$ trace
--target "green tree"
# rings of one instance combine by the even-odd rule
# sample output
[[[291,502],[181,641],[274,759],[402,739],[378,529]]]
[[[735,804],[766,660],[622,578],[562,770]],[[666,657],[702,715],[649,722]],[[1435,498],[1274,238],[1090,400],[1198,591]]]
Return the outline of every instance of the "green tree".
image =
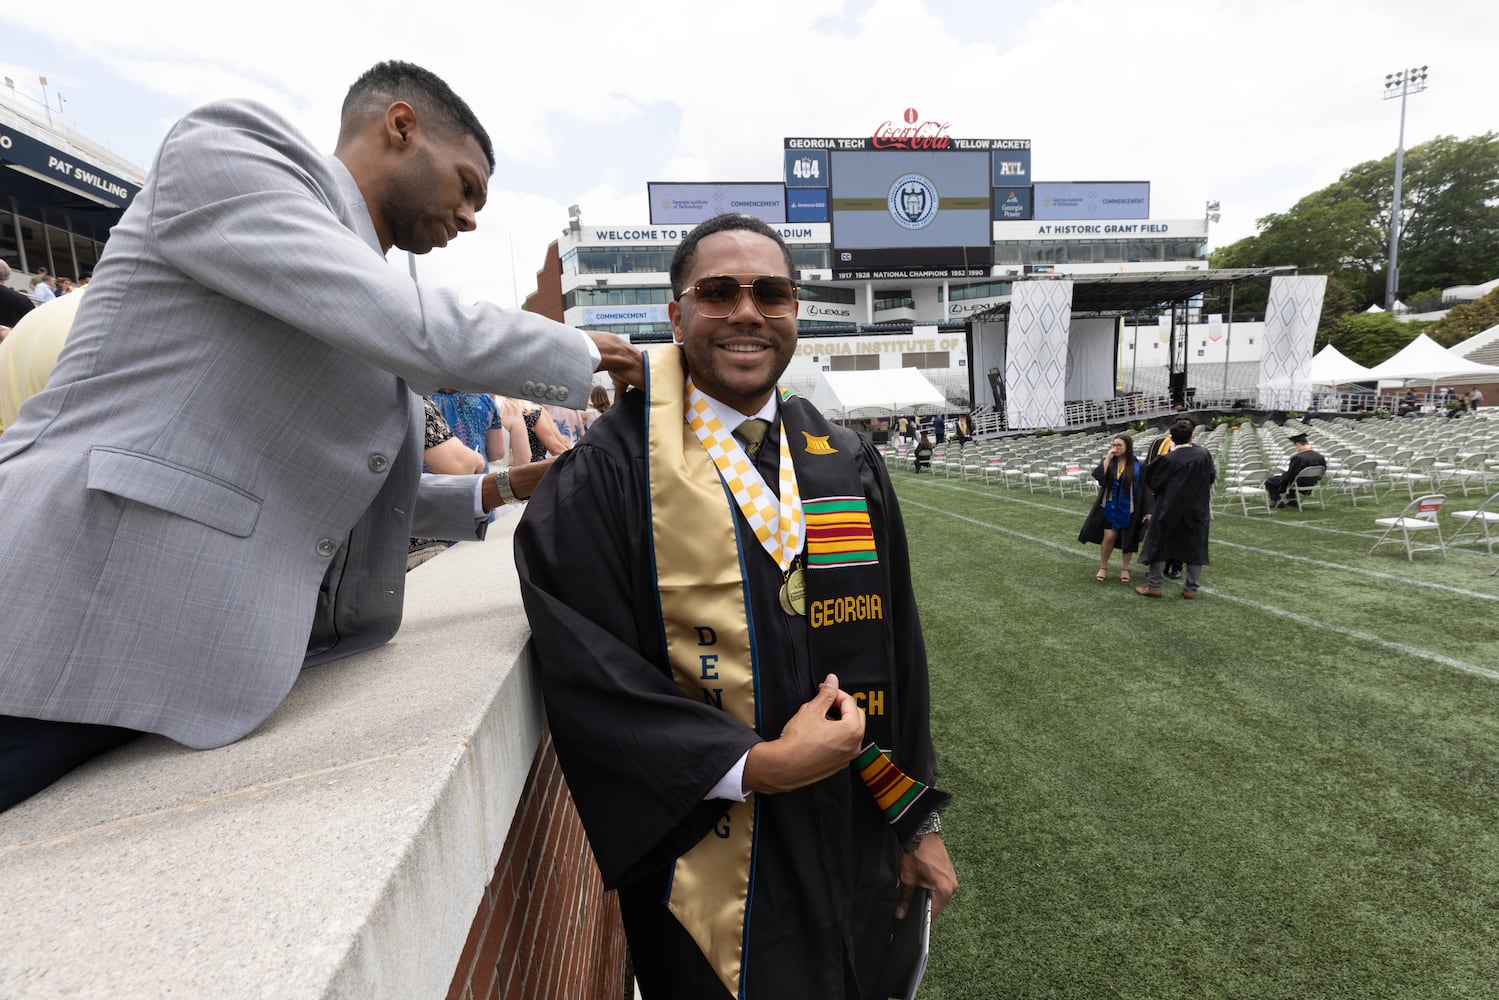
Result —
[[[1349,315],[1358,313],[1360,300],[1337,277],[1329,276],[1324,296],[1314,348],[1319,350],[1328,343],[1332,342],[1340,329],[1340,325]]]
[[[1408,345],[1427,324],[1415,322],[1402,322],[1386,312],[1356,313],[1343,315],[1334,324],[1328,342],[1353,361],[1368,366],[1376,365]]]
[[[1407,157],[1402,196],[1406,217],[1400,245],[1398,282],[1402,292],[1488,281],[1499,266],[1499,135],[1489,133],[1463,140],[1443,136],[1413,148]]]
[[[1487,281],[1499,270],[1499,136],[1492,132],[1466,139],[1440,137],[1407,150],[1402,185],[1403,226],[1400,247],[1400,289],[1405,291]],[[1289,211],[1257,219],[1258,234],[1212,252],[1213,267],[1249,267],[1293,263],[1304,273],[1321,273],[1337,279],[1358,301],[1359,310],[1372,303],[1383,305],[1394,169],[1394,155],[1353,166],[1332,184],[1299,200]]]
[[[1476,301],[1455,306],[1441,319],[1432,324],[1426,332],[1441,346],[1450,347],[1474,335],[1499,324],[1499,290],[1495,290]]]

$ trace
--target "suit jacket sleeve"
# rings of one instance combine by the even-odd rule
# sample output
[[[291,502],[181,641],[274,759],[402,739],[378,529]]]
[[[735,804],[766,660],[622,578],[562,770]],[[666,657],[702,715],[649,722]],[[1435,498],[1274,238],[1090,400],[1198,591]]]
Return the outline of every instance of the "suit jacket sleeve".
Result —
[[[415,502],[410,533],[417,537],[462,540],[483,540],[493,515],[475,517],[474,510],[476,485],[483,476],[447,475],[423,473]]]
[[[158,154],[149,228],[164,258],[203,286],[245,303],[335,347],[346,350],[406,379],[412,389],[424,395],[442,386],[510,395],[584,406],[593,374],[587,347],[578,332],[533,314],[482,303],[462,304],[452,291],[418,284],[382,259],[367,209],[341,162],[331,157],[311,159],[305,140],[270,111],[245,102],[223,102],[192,111],[173,128]]]

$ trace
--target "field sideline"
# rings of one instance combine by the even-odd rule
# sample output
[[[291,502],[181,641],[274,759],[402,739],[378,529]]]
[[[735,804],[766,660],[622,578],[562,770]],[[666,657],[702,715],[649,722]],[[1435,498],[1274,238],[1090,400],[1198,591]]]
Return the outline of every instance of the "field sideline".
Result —
[[[1409,497],[1382,495],[1379,504],[1328,497],[1327,507],[1216,516],[1201,600],[1183,602],[1171,581],[1162,600],[1146,600],[1118,580],[1117,553],[1108,584],[1094,582],[1098,550],[1074,540],[1091,497],[1064,497],[896,469],[892,473],[904,512],[930,659],[941,784],[956,794],[945,827],[963,887],[937,925],[923,998],[1494,997],[1499,972],[1499,578],[1488,575],[1499,559],[1474,548],[1406,557],[1397,544],[1370,555],[1375,517],[1398,513]],[[1484,497],[1453,495],[1448,510],[1476,507]]]

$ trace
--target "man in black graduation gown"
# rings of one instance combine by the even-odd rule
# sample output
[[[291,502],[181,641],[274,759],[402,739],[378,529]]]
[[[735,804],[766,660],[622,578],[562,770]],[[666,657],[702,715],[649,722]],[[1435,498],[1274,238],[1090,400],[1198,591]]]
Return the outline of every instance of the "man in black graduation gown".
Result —
[[[1295,451],[1285,470],[1266,479],[1264,485],[1268,495],[1268,504],[1272,509],[1295,505],[1282,499],[1281,495],[1290,489],[1294,489],[1294,484],[1305,468],[1316,466],[1326,467],[1326,458],[1310,447],[1308,434],[1301,433],[1291,436]]]
[[[1189,418],[1177,418],[1170,430],[1172,449],[1145,469],[1146,485],[1154,495],[1151,525],[1139,558],[1150,566],[1146,583],[1134,589],[1144,597],[1161,598],[1167,561],[1184,563],[1185,575],[1181,596],[1190,600],[1197,596],[1202,566],[1208,563],[1208,541],[1212,488],[1216,478],[1215,467],[1209,451],[1191,442],[1195,423]]]
[[[1168,428],[1167,432],[1163,433],[1150,444],[1144,455],[1144,463],[1147,468],[1169,453],[1172,443]],[[1182,575],[1180,562],[1168,560],[1165,569],[1165,579],[1180,580]]]
[[[899,508],[879,455],[855,434],[825,422],[808,402],[774,390],[796,346],[796,306],[791,255],[774,230],[747,216],[729,214],[696,226],[673,259],[670,316],[678,345],[651,352],[647,392],[628,392],[542,480],[516,532],[517,561],[554,743],[606,886],[617,889],[637,979],[645,997],[841,1000],[871,996],[892,923],[917,885],[932,889],[934,915],[958,885],[936,821],[927,668]],[[669,512],[694,482],[674,482],[656,451],[675,440],[682,466],[715,451],[691,436],[695,422],[657,400],[681,390],[683,368],[705,400],[703,414],[730,429],[747,416],[770,421],[759,444],[734,443],[787,510],[804,503],[807,535],[775,554],[710,464],[706,501],[730,527],[728,588],[706,568],[725,554],[704,548],[701,563],[662,555],[697,543],[700,532]],[[753,725],[738,721],[714,699],[721,664],[713,653],[702,656],[702,691],[685,683],[670,645],[683,630],[709,642],[717,631],[667,609],[726,591],[747,629],[753,662]],[[676,907],[700,884],[682,876],[684,858],[744,831],[744,815],[754,815],[745,878],[739,883],[743,917],[734,919],[730,962],[709,959]],[[872,741],[924,791],[898,823],[849,763]],[[868,542],[838,542],[817,525],[848,516]],[[820,572],[814,560],[861,546],[839,567]],[[825,588],[849,582],[869,592],[846,597]],[[788,497],[786,470],[793,467],[800,499]]]

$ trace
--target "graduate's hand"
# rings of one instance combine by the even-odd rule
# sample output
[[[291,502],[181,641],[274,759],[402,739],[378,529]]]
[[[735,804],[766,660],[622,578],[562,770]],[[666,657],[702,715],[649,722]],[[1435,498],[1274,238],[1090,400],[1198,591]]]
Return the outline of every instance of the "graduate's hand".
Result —
[[[932,915],[934,920],[958,887],[957,877],[948,853],[939,833],[924,834],[914,852],[899,851],[899,863],[898,872],[900,893],[895,912],[896,919],[904,918],[915,888],[919,885],[928,888],[932,894]]]
[[[744,789],[760,793],[775,793],[794,790],[827,778],[845,768],[857,755],[863,743],[865,715],[851,695],[839,689],[836,675],[829,674],[815,696],[800,707],[777,739],[756,744],[748,753],[743,773]]]

